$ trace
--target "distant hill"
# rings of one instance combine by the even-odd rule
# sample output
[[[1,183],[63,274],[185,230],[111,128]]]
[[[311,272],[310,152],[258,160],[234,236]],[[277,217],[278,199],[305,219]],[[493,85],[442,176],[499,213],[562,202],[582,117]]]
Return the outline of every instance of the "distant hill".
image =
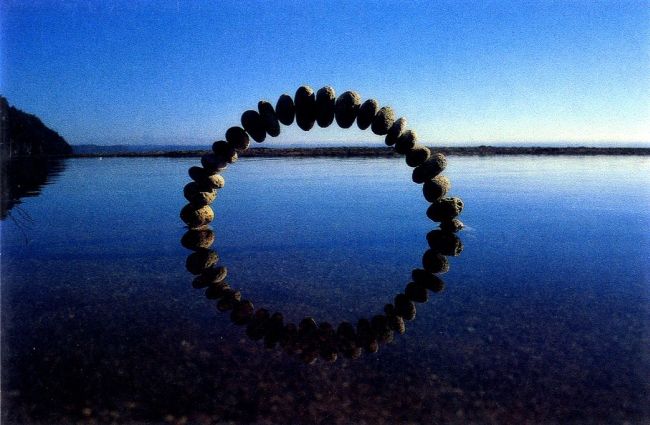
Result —
[[[40,119],[34,115],[29,114],[9,105],[6,99],[0,95],[0,153],[2,159],[46,157],[53,155],[68,155],[72,153],[72,148],[58,133],[44,125]]]

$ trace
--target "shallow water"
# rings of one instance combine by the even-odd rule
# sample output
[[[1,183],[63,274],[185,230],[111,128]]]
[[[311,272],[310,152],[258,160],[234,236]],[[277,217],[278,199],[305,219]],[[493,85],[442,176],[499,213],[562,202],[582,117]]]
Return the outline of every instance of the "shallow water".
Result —
[[[416,319],[406,323],[406,334],[359,359],[307,365],[277,348],[270,350],[252,340],[192,284],[193,276],[184,269],[188,250],[178,243],[185,230],[178,217],[187,170],[197,159],[75,159],[66,161],[64,171],[36,197],[23,198],[2,222],[2,423],[136,422],[377,423],[458,423],[641,422],[649,420],[649,346],[650,160],[639,157],[450,157],[448,171],[453,193],[465,201],[462,255],[451,259],[443,292],[429,294],[429,302],[418,305]],[[294,323],[306,316],[335,324],[377,314],[405,287],[428,245],[424,235],[435,226],[426,217],[421,187],[410,182],[410,169],[397,159],[243,159],[225,171],[226,184],[215,203],[215,249],[228,269],[228,282],[257,306],[280,312]]]

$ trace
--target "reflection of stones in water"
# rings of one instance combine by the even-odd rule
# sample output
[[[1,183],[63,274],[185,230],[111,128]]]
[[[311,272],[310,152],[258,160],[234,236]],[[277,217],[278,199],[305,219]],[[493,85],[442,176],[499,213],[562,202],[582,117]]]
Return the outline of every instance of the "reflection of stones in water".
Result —
[[[191,229],[184,234],[181,241],[182,246],[186,248],[191,250],[206,249],[210,248],[214,242],[215,238],[214,232],[210,229],[206,228],[204,229]]]
[[[20,159],[1,161],[1,200],[0,219],[5,219],[13,208],[22,201],[19,201],[25,197],[38,196],[44,186],[52,182],[52,179],[62,173],[65,168],[65,159]]]
[[[215,239],[213,230],[206,228],[188,230],[181,240],[182,245],[191,250],[186,262],[187,270],[196,276],[191,284],[195,288],[205,288],[206,299],[217,300],[217,309],[222,312],[230,311],[230,319],[236,325],[244,327],[246,335],[253,341],[261,341],[269,349],[279,347],[289,354],[295,355],[308,364],[315,362],[319,358],[331,362],[336,361],[339,355],[352,359],[359,358],[363,352],[376,353],[382,345],[393,341],[396,334],[404,334],[406,330],[405,322],[416,318],[416,303],[426,303],[429,298],[429,292],[438,293],[445,287],[438,273],[444,273],[450,268],[446,256],[459,256],[463,249],[461,239],[452,232],[436,229],[426,235],[430,247],[423,256],[423,268],[412,270],[412,281],[407,284],[403,292],[396,295],[392,304],[387,304],[382,314],[375,315],[371,319],[361,318],[356,325],[343,321],[337,327],[327,322],[317,323],[311,316],[303,319],[297,324],[285,323],[282,313],[278,312],[272,314],[265,308],[255,308],[254,304],[226,282],[227,268],[218,264],[219,256],[210,247]]]

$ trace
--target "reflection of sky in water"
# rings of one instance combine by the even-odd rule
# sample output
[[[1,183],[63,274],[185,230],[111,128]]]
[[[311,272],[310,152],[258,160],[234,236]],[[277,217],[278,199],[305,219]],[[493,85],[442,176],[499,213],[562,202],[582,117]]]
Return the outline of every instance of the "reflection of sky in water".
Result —
[[[648,330],[649,161],[638,157],[509,157],[472,158],[450,157],[448,173],[453,193],[465,201],[462,256],[451,259],[451,271],[444,276],[445,290],[418,308],[416,320],[407,324],[407,333],[379,352],[350,365],[344,361],[327,368],[327,379],[343,375],[360,396],[341,409],[353,418],[364,419],[371,403],[381,403],[394,418],[401,400],[390,385],[409,386],[425,395],[408,416],[416,420],[457,419],[457,410],[484,422],[491,414],[501,419],[629,418],[640,414],[648,365],[643,336]],[[247,386],[226,374],[226,363],[272,380],[295,400],[283,402],[309,422],[308,404],[285,387],[287,376],[314,372],[296,367],[293,360],[274,354],[264,361],[258,344],[245,340],[243,329],[237,328],[190,284],[192,278],[183,267],[188,252],[178,244],[184,229],[178,217],[187,170],[197,160],[157,159],[81,159],[68,161],[64,173],[38,197],[27,199],[19,206],[35,220],[24,236],[11,221],[3,221],[3,366],[11,372],[8,378],[27,400],[40,399],[68,379],[47,371],[82,363],[96,375],[78,372],[82,387],[100,399],[97,385],[120,364],[122,372],[107,381],[110,402],[148,398],[136,382],[149,379],[163,386],[142,410],[153,416],[176,406],[173,391],[194,395],[194,369],[178,366],[211,352],[206,379],[218,387]],[[226,171],[226,186],[215,201],[215,248],[229,271],[228,282],[257,306],[280,311],[294,321],[306,315],[334,322],[376,314],[403,289],[426,248],[425,235],[432,227],[419,186],[410,182],[410,169],[397,159],[245,159]],[[227,404],[220,391],[209,400],[198,399],[186,409],[241,419],[236,408],[226,414],[211,404]],[[306,389],[331,386],[323,377],[304,377]],[[265,412],[259,403],[252,411],[281,422],[284,415]],[[57,396],[76,406],[76,395],[63,392]],[[323,407],[336,401],[329,396],[313,405]],[[195,348],[188,354],[178,345],[181,340]],[[46,373],[37,380],[32,369]],[[49,383],[47,391],[36,381]]]

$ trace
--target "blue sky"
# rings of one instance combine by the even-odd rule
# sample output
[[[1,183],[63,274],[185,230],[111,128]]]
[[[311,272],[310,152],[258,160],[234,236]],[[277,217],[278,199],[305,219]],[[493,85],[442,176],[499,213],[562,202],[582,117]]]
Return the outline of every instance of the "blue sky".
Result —
[[[426,142],[453,145],[485,143],[539,144],[549,142],[576,144],[650,145],[650,2],[546,1],[528,2],[484,1],[416,2],[183,2],[3,1],[0,6],[1,44],[0,92],[15,106],[37,115],[73,144],[157,143],[200,144],[222,138],[226,128],[239,123],[239,115],[262,99],[274,102],[281,93],[293,94],[302,83],[317,88],[329,84],[339,92],[356,89],[364,98],[373,97],[395,109]],[[317,128],[306,134],[294,126],[284,129],[276,143],[332,141],[347,143],[379,139],[367,131]]]

